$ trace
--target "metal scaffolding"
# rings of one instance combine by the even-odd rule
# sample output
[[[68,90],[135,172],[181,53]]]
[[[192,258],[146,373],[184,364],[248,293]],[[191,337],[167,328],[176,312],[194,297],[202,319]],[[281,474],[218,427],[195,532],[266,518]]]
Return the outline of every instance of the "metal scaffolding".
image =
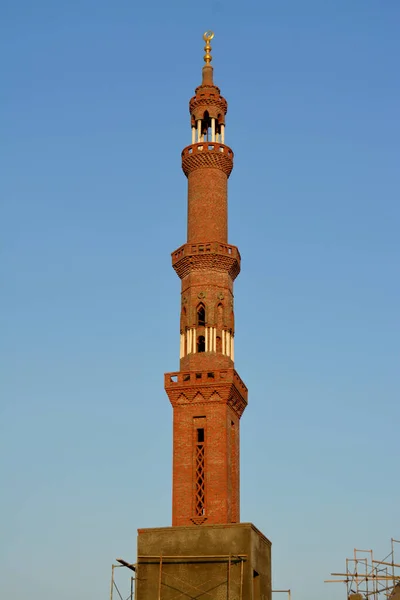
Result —
[[[177,561],[188,561],[196,563],[206,562],[207,563],[226,563],[227,567],[226,579],[216,583],[218,588],[221,584],[226,584],[227,588],[227,597],[231,599],[231,570],[232,566],[239,563],[240,567],[239,592],[238,596],[234,595],[233,600],[243,600],[243,570],[247,555],[242,554],[240,555],[216,555],[176,556],[139,556],[137,561],[147,564],[159,564],[158,581],[158,592],[157,599],[161,600],[162,594],[162,585],[163,565]],[[136,572],[138,563],[129,563],[122,559],[117,559],[118,564],[113,564],[112,568],[110,592],[110,600],[134,600],[136,593]],[[272,594],[283,593],[287,595],[287,600],[291,600],[291,589],[277,589],[271,591]],[[202,594],[212,597],[209,591],[201,592],[200,588],[191,586],[195,597]],[[128,577],[124,568],[124,578],[117,570],[121,567],[125,567],[133,572]],[[216,589],[212,586],[211,590]],[[204,583],[212,583],[209,581]]]
[[[136,565],[128,563],[120,558],[116,560],[121,564],[112,564],[112,569],[110,591],[110,600],[118,599],[121,600],[134,600],[135,577],[131,574],[127,578],[125,569],[123,569],[125,577],[117,576],[117,571],[115,570],[122,567],[126,567],[135,574],[136,569]],[[122,588],[125,592],[120,592]],[[127,592],[129,587],[129,593]]]
[[[280,590],[272,590],[271,592],[272,594],[277,593],[283,593],[287,594],[287,600],[291,600],[292,596],[291,594],[291,590],[289,589],[282,590],[278,589]]]
[[[126,592],[127,582],[125,579],[125,594],[121,593],[120,588],[117,584],[116,579],[116,569],[119,567],[126,567],[136,574],[136,570],[139,563],[143,565],[157,565],[158,569],[158,589],[157,600],[161,600],[164,587],[172,587],[164,580],[167,574],[164,570],[165,566],[169,564],[188,563],[196,563],[217,564],[221,563],[226,565],[226,572],[224,575],[204,581],[199,585],[189,584],[180,578],[169,574],[169,576],[176,580],[176,584],[189,586],[191,588],[190,593],[182,594],[189,597],[192,593],[194,598],[201,594],[212,598],[212,591],[221,586],[226,586],[227,590],[227,598],[231,600],[243,600],[243,585],[244,563],[247,559],[247,555],[242,554],[238,555],[163,555],[138,555],[138,563],[131,564],[121,559],[117,559],[118,565],[112,564],[112,571],[110,593],[110,600],[133,600],[136,595],[136,577],[130,576],[130,591],[128,595]],[[239,579],[235,578],[231,567],[239,565]],[[231,586],[236,585],[238,587],[237,594],[232,594]],[[207,589],[202,589],[204,584]],[[178,596],[182,595],[181,591]]]
[[[330,573],[335,579],[324,581],[327,583],[334,583],[338,582],[346,584],[347,598],[354,600],[385,600],[388,598],[400,597],[400,565],[395,558],[395,550],[399,548],[400,540],[391,539],[391,550],[383,560],[375,560],[373,550],[354,549],[353,557],[346,559],[346,573]]]

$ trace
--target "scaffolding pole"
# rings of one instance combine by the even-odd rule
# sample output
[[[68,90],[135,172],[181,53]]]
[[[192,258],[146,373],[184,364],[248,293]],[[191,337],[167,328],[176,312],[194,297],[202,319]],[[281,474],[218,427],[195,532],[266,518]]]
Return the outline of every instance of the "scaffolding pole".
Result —
[[[110,600],[114,600],[114,592],[115,590],[120,600],[132,600],[136,595],[134,591],[136,587],[136,578],[131,576],[130,579],[129,591],[129,595],[122,595],[116,580],[115,570],[122,567],[126,567],[132,571],[136,571],[136,565],[127,562],[120,559],[116,560],[121,564],[112,564],[111,574],[110,595]],[[125,590],[127,586],[127,583],[125,583]]]

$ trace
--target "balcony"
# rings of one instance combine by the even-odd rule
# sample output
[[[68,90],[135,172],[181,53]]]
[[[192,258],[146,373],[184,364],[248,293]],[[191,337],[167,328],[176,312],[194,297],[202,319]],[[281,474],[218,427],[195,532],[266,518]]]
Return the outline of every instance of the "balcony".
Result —
[[[238,261],[239,265],[241,259],[239,251],[236,246],[225,244],[218,242],[206,242],[202,243],[188,243],[183,245],[172,253],[172,265],[175,266],[175,264],[185,256],[195,256],[209,254],[228,256]]]

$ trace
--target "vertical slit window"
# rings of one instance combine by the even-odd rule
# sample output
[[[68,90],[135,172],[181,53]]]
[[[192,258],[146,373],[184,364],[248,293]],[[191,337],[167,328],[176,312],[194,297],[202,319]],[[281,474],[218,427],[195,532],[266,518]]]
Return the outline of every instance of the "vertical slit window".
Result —
[[[196,516],[201,516],[205,515],[205,433],[204,428],[198,428],[196,431],[195,463],[195,512]]]

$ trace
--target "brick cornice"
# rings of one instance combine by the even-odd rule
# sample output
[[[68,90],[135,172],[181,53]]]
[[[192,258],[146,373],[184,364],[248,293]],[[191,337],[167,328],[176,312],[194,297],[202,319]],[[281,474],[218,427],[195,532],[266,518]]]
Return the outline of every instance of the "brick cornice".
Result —
[[[240,264],[241,258],[238,248],[232,245],[224,244],[217,242],[207,242],[194,244],[190,243],[185,244],[172,253],[172,265],[178,276],[182,279],[195,270],[214,270],[228,272],[234,281],[240,271]]]
[[[233,159],[234,155],[232,150],[226,145],[214,142],[200,142],[186,147],[182,152],[182,169],[187,177],[193,171],[200,168],[216,168],[222,170],[228,178],[233,168]]]
[[[219,89],[214,87],[206,88],[203,87],[196,90],[196,96],[192,97],[189,103],[189,108],[190,114],[195,116],[195,118],[202,118],[205,110],[209,112],[210,117],[219,118],[220,122],[224,123],[224,118],[227,112],[228,105],[226,99],[219,95]]]
[[[165,374],[165,388],[171,403],[174,408],[191,404],[202,405],[208,405],[212,403],[224,403],[230,406],[240,419],[247,405],[247,400],[248,392],[247,388],[237,373],[234,369],[228,369],[199,372],[195,371],[171,373]]]

